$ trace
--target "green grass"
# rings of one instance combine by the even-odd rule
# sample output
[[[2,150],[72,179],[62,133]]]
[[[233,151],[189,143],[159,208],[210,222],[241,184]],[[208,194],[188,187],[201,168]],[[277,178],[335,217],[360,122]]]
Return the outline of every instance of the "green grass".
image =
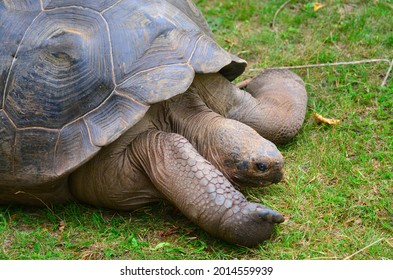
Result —
[[[74,204],[43,209],[0,207],[0,259],[343,259],[352,255],[351,259],[393,259],[393,80],[391,74],[386,87],[380,86],[388,68],[388,63],[377,63],[307,69],[294,71],[304,79],[309,95],[308,110],[304,126],[294,141],[279,147],[286,159],[285,177],[282,182],[264,189],[251,189],[244,194],[251,200],[263,203],[281,212],[286,218],[286,222],[280,225],[272,239],[253,249],[234,246],[213,238],[191,223],[173,207],[163,202],[131,213],[122,213]],[[238,0],[200,0],[196,2],[205,15],[220,45],[250,62],[248,69],[239,80],[256,75],[257,68],[382,58],[393,59],[393,1],[320,1],[327,6],[314,13],[311,1],[292,1],[281,10],[275,21],[275,32],[270,27],[275,13],[284,1]],[[338,126],[320,125],[314,120],[313,112],[342,121]]]

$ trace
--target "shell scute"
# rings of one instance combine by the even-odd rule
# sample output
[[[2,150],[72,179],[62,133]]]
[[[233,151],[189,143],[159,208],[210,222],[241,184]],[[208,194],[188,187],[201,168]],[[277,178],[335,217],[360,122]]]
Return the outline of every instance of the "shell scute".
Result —
[[[30,129],[17,130],[15,137],[14,162],[13,169],[15,175],[18,175],[18,183],[26,186],[39,184],[43,181],[50,181],[56,178],[52,171],[54,162],[54,154],[58,132],[57,130],[50,130],[38,128],[28,128]],[[30,174],[30,176],[26,176],[26,174]]]
[[[55,174],[60,175],[69,173],[77,167],[85,162],[89,159],[96,153],[99,151],[99,147],[93,146],[92,140],[88,126],[86,124],[84,119],[80,119],[70,124],[69,124],[62,128],[59,134],[59,138],[57,139],[54,154],[54,158],[53,167]]]
[[[10,116],[19,129],[36,126],[54,129],[58,129],[77,118],[87,113],[106,99],[114,87],[112,76],[112,67],[109,52],[109,40],[103,19],[96,14],[88,11],[82,12],[75,8],[67,8],[41,13],[27,31],[18,49],[17,54],[18,58],[13,64],[9,74],[8,83],[4,98],[4,108]]]
[[[1,180],[7,180],[7,176],[10,179],[13,174],[14,145],[15,141],[15,129],[11,122],[4,112],[0,109],[0,124],[1,122],[0,129],[0,174],[4,174],[4,178]]]
[[[100,106],[97,110],[87,115],[84,119],[89,128],[93,145],[100,147],[112,142],[119,137],[120,137],[123,132],[128,129],[140,120],[147,111],[149,107],[140,103],[121,94],[114,92],[105,103]]]

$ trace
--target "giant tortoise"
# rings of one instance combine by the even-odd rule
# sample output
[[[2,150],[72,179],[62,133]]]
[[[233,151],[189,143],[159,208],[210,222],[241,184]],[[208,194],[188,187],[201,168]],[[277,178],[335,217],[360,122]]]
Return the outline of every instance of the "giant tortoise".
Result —
[[[303,83],[299,77],[288,71],[267,71],[253,80],[245,92],[230,83],[244,71],[246,62],[222,49],[214,40],[207,23],[191,0],[2,0],[0,7],[0,204],[15,204],[38,205],[76,201],[117,210],[130,210],[161,199],[169,200],[188,218],[212,235],[234,244],[253,246],[269,238],[276,224],[284,221],[283,216],[265,206],[248,201],[238,189],[249,186],[263,186],[279,182],[283,175],[283,158],[274,143],[286,142],[296,134],[304,120],[307,98]]]

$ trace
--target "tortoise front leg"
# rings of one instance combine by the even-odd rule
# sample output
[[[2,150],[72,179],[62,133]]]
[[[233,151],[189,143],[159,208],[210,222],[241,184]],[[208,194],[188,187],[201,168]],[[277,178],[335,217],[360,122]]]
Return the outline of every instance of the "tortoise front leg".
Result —
[[[269,70],[259,75],[251,81],[247,87],[246,91],[241,90],[219,74],[215,74],[197,75],[192,86],[200,95],[209,108],[225,117],[237,120],[249,126],[259,133],[260,135],[276,144],[289,142],[299,131],[303,123],[307,106],[307,95],[304,84],[300,77],[288,70]]]
[[[243,195],[232,186],[219,170],[201,156],[185,138],[177,134],[154,130],[150,130],[141,134],[129,145],[128,156],[133,165],[141,167],[147,174],[159,192],[166,198],[179,208],[182,213],[212,235],[232,243],[248,246],[253,246],[269,238],[273,232],[274,224],[283,222],[284,218],[278,213],[265,206],[247,201]]]
[[[304,121],[307,105],[307,93],[302,79],[294,73],[288,70],[267,70],[251,80],[246,89],[259,103],[258,113],[261,117],[259,122],[249,123],[253,127],[268,139],[275,143],[285,143],[290,141],[299,131]]]

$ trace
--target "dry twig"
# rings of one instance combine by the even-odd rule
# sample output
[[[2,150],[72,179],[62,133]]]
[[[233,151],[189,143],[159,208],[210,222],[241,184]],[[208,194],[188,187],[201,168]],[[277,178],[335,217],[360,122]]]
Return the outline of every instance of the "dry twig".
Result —
[[[344,260],[348,260],[350,259],[357,254],[376,244],[377,243],[378,243],[383,240],[385,239],[383,238],[381,238],[363,248],[349,256],[345,258],[344,259]]]
[[[37,196],[31,193],[26,192],[22,191],[18,191],[14,193],[16,194],[14,195],[19,195],[21,194],[28,195],[33,197],[42,203],[52,214],[52,215],[56,217],[60,220],[62,219],[57,215],[55,213],[52,208],[47,205],[49,204],[47,204],[41,199]]]
[[[271,27],[274,31],[275,27],[275,23],[277,15],[279,14],[281,10],[283,10],[284,7],[290,2],[292,1],[290,0],[287,1],[279,7],[279,8],[276,12],[274,16],[273,21],[271,23]]]
[[[385,62],[389,63],[389,68],[381,85],[381,86],[385,86],[393,66],[393,60],[391,61],[388,59],[371,59],[367,60],[354,61],[346,62],[342,62],[328,63],[316,64],[304,65],[294,66],[272,67],[262,68],[250,69],[250,71],[262,71],[272,69],[280,70],[281,69],[300,69],[311,68],[331,66],[353,65],[369,63],[374,63]]]
[[[388,243],[389,246],[393,248],[393,244],[388,241],[390,240],[385,239],[385,242]]]
[[[385,86],[387,82],[387,80],[393,67],[393,59],[390,63],[390,66],[381,85],[381,86]]]

